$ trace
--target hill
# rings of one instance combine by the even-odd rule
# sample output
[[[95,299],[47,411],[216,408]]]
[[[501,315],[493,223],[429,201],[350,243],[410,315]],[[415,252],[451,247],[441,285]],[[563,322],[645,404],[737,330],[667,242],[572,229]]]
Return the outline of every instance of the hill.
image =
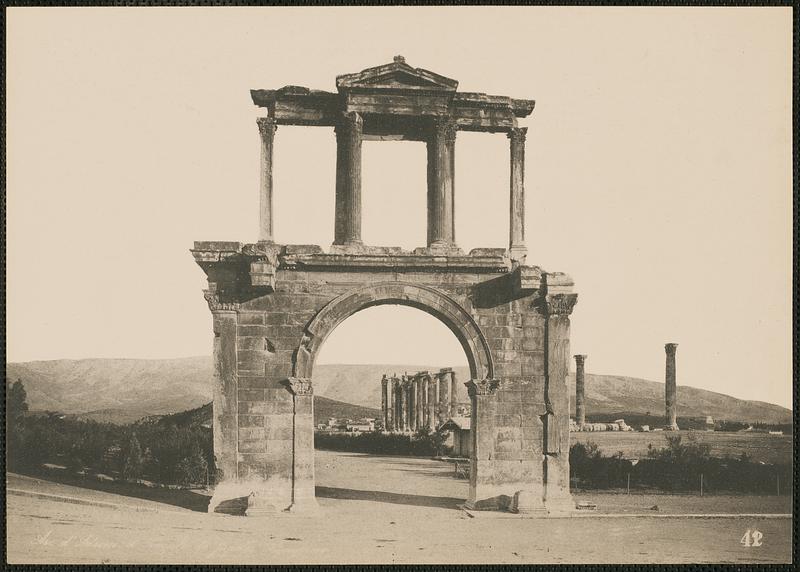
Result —
[[[378,418],[381,410],[358,406],[329,399],[319,396],[314,396],[314,424],[324,423],[331,417],[357,419],[365,417]],[[198,408],[161,416],[149,416],[136,420],[140,423],[173,423],[179,426],[194,425],[200,424],[210,426],[212,422],[212,404],[208,403]]]
[[[116,359],[56,360],[7,364],[7,381],[24,380],[31,410],[56,411],[82,418],[125,423],[150,415],[162,415],[196,408],[211,402],[212,360],[204,357],[157,360]],[[348,406],[368,408],[371,413],[333,414],[350,417],[373,416],[380,406],[381,376],[385,373],[413,372],[425,369],[436,370],[446,365],[339,365],[317,364],[314,374],[314,391],[316,396],[344,403]],[[586,374],[587,415],[620,413],[661,415],[663,411],[664,383],[612,375]],[[726,395],[686,386],[678,386],[678,414],[682,417],[711,415],[716,419],[753,422],[790,423],[793,415],[789,409],[763,402],[742,400]],[[467,367],[456,367],[458,401],[468,401],[464,383],[469,377]],[[324,401],[318,400],[316,409],[325,420],[331,410]],[[569,376],[570,394],[574,396],[574,378]]]

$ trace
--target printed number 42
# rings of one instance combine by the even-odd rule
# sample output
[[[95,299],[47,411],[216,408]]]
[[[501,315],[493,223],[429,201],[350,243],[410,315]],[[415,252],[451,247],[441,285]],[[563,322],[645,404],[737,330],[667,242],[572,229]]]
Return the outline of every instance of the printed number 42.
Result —
[[[752,531],[748,529],[740,541],[745,547],[758,547],[763,546],[761,542],[763,535],[759,530],[753,529]]]

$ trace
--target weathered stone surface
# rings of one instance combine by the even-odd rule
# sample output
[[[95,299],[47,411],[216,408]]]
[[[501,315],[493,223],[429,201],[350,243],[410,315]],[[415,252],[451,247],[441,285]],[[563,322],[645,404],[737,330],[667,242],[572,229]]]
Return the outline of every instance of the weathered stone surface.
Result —
[[[534,513],[569,503],[568,462],[569,397],[566,388],[569,354],[569,316],[577,300],[570,277],[525,264],[524,225],[524,147],[526,132],[516,121],[532,112],[535,102],[479,93],[457,93],[457,81],[407,64],[399,55],[392,63],[337,77],[337,94],[294,86],[250,92],[254,102],[268,111],[258,122],[262,144],[259,242],[196,242],[191,252],[209,279],[205,298],[214,316],[215,345],[214,434],[216,460],[224,475],[211,504],[215,508],[221,498],[234,494],[249,497],[247,514],[314,510],[313,435],[313,367],[324,340],[341,322],[362,309],[383,304],[405,305],[425,311],[445,324],[460,341],[469,362],[473,440],[469,505],[478,508],[510,508]],[[335,242],[327,254],[317,245],[282,245],[273,243],[272,172],[274,134],[278,125],[322,125],[335,127],[337,146]],[[362,140],[419,140],[428,144],[428,244],[415,250],[366,245],[361,242],[361,152]],[[467,255],[456,246],[454,169],[456,136],[459,130],[506,133],[510,141],[510,232],[508,249],[476,248]],[[437,425],[456,413],[452,398],[457,383],[451,371],[386,381],[381,393],[384,423],[393,430]]]

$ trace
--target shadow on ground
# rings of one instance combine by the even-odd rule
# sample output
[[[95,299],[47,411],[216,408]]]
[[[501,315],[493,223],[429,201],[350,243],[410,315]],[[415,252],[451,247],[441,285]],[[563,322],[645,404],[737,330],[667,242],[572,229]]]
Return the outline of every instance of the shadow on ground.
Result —
[[[44,475],[31,472],[24,472],[16,471],[20,474],[43,481],[72,486],[84,489],[102,492],[161,503],[199,512],[207,512],[210,500],[210,496],[189,490],[177,490],[162,488],[152,488],[133,483],[108,482],[98,481],[90,477],[81,477],[77,475],[50,473]]]
[[[394,493],[382,491],[360,490],[344,488],[316,486],[316,498],[326,498],[348,500],[368,501],[404,505],[420,506],[458,510],[460,504],[466,502],[462,498],[430,496]]]

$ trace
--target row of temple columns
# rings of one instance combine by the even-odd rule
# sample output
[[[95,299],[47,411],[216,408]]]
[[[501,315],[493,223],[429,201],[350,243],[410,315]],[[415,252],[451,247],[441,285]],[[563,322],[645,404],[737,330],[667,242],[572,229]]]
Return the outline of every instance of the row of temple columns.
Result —
[[[427,141],[428,220],[427,245],[431,248],[455,247],[455,199],[454,186],[455,164],[455,144],[458,125],[451,117],[438,117],[433,120]],[[357,112],[344,112],[334,128],[337,144],[334,245],[362,245],[361,230],[361,149],[363,138],[363,117]],[[506,132],[510,142],[510,252],[513,259],[520,259],[527,253],[524,241],[524,152],[527,128],[513,127]],[[260,241],[274,242],[273,209],[273,158],[274,136],[278,125],[273,117],[260,117],[258,123],[261,139]]]
[[[676,353],[678,343],[666,343],[665,348],[666,359],[665,368],[665,429],[678,430],[677,419],[677,392],[676,369]],[[576,415],[575,420],[578,427],[582,429],[585,424],[586,407],[585,402],[585,367],[586,355],[575,355],[576,367],[576,389],[575,404]]]
[[[381,400],[384,431],[415,431],[425,427],[435,430],[449,418],[457,415],[456,384],[456,377],[452,368],[443,368],[438,373],[420,372],[416,374],[389,377],[384,375],[381,381],[382,389]]]

